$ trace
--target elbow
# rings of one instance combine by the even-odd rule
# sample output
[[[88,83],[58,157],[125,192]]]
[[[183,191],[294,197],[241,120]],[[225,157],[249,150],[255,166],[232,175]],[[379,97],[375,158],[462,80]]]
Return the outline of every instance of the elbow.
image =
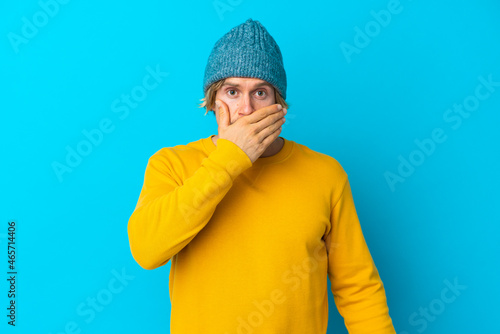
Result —
[[[144,254],[148,253],[144,251],[140,246],[136,244],[129,237],[129,242],[131,254],[134,259],[139,265],[141,267],[144,269],[151,270],[156,268],[153,264],[152,262],[147,255]]]
[[[134,253],[132,253],[133,257],[135,260],[139,265],[141,267],[144,269],[148,270],[152,270],[157,268],[160,267],[160,266],[155,263],[154,262],[149,260],[146,258],[140,258],[134,255]]]
[[[129,243],[130,249],[132,256],[137,263],[144,269],[148,270],[152,270],[162,266],[166,264],[170,260],[170,256],[166,259],[159,254],[157,250],[152,247],[151,243],[146,240],[137,240],[129,235]]]
[[[134,213],[129,220],[127,229],[129,241],[130,250],[134,259],[143,269],[152,270],[167,264],[170,259],[173,255],[169,250],[164,250],[159,247],[160,241],[151,234],[155,233],[145,231],[144,224],[138,224],[142,220],[136,216],[134,211]],[[164,245],[166,241],[162,241],[161,244]],[[166,244],[168,244],[167,240]]]
[[[150,270],[157,269],[160,265],[156,260],[152,249],[151,248],[151,243],[146,240],[146,238],[142,237],[138,230],[133,226],[135,226],[131,218],[128,225],[128,231],[129,246],[131,254],[134,259],[143,269]]]
[[[132,256],[137,263],[144,269],[148,270],[152,270],[160,267],[167,263],[169,259],[166,261],[161,261],[157,259],[157,258],[150,250],[135,246],[131,242],[130,247]]]

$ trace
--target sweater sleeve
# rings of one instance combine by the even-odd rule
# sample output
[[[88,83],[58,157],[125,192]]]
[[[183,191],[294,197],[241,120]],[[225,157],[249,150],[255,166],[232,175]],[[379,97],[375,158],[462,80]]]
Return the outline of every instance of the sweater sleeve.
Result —
[[[128,233],[131,252],[137,263],[145,269],[154,269],[164,265],[176,254],[187,245],[210,220],[218,204],[230,189],[234,180],[239,174],[252,165],[251,161],[244,151],[231,141],[219,138],[215,149],[202,162],[200,167],[189,177],[182,181],[175,171],[177,166],[174,159],[168,159],[168,154],[158,152],[149,159],[144,176],[144,183],[135,209],[128,221]],[[190,161],[181,161],[185,164]]]
[[[329,249],[328,254],[328,273],[336,306],[343,318],[347,329],[350,334],[396,334],[390,317],[386,299],[385,289],[365,241],[357,215],[347,175],[345,175],[345,181],[341,195],[332,206],[331,217],[332,226],[326,241]]]

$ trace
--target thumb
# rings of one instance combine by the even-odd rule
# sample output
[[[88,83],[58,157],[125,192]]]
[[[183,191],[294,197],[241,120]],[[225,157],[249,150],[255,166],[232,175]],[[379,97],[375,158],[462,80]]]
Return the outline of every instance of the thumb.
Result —
[[[226,127],[230,125],[229,115],[226,104],[222,101],[218,99],[215,101],[216,107],[219,117],[219,126],[222,127]]]

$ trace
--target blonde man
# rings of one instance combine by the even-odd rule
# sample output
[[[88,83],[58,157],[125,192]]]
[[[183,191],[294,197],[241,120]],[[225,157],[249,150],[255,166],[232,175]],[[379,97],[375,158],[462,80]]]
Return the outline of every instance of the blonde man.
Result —
[[[249,19],[217,40],[208,60],[203,85],[205,96],[202,106],[215,112],[219,133],[190,143],[161,149],[149,159],[144,181],[137,205],[129,221],[128,230],[132,256],[144,269],[154,269],[171,262],[169,286],[172,307],[170,328],[172,334],[249,334],[253,333],[326,334],[328,321],[327,277],[329,277],[336,304],[350,334],[396,334],[388,310],[384,287],[366,244],[355,209],[347,174],[334,158],[279,136],[286,115],[286,78],[281,52],[275,41],[260,22]]]

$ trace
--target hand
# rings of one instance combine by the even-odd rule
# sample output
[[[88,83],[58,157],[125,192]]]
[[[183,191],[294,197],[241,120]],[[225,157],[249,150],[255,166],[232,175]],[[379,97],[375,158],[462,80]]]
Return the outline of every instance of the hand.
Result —
[[[244,151],[253,163],[258,159],[271,143],[275,141],[281,132],[281,127],[285,120],[286,109],[283,109],[281,105],[275,104],[261,108],[255,111],[250,115],[238,119],[232,124],[230,124],[230,115],[228,106],[221,100],[217,98],[216,103],[216,111],[218,115],[218,138],[226,139],[234,143]]]

